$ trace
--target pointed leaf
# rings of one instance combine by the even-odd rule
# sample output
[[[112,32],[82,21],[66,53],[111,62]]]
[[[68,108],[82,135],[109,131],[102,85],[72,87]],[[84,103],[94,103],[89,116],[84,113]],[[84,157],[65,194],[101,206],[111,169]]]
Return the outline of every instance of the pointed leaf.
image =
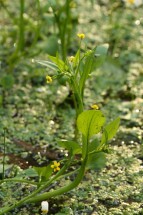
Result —
[[[116,119],[107,125],[105,126],[103,134],[102,133],[101,144],[107,143],[106,142],[114,137],[119,127],[120,122],[120,118],[116,118]]]
[[[77,122],[77,126],[79,130],[80,131],[81,131],[83,135],[85,135],[88,139],[94,135],[95,134],[99,133],[101,130],[101,129],[105,122],[105,118],[103,114],[100,110],[89,110],[82,112],[78,117]]]
[[[93,57],[93,53],[89,54],[91,55],[86,56],[85,60],[84,58],[85,61],[83,65],[83,69],[80,75],[79,85],[81,93],[82,96],[83,92],[86,80],[88,79],[89,75],[93,69],[94,68],[95,58]]]
[[[105,167],[106,163],[106,154],[103,152],[96,152],[94,153],[89,155],[87,163],[87,166],[85,166],[89,169],[93,169],[98,170],[104,167]]]
[[[78,64],[80,59],[80,50],[78,50],[75,56],[73,63],[73,64],[75,68]]]
[[[56,70],[57,71],[58,70],[58,66],[56,64],[49,61],[41,60],[34,60],[35,62],[47,67],[52,70]]]
[[[49,59],[56,64],[61,72],[63,72],[68,69],[67,65],[64,63],[65,62],[58,58],[60,57],[56,56],[56,57],[48,55]]]

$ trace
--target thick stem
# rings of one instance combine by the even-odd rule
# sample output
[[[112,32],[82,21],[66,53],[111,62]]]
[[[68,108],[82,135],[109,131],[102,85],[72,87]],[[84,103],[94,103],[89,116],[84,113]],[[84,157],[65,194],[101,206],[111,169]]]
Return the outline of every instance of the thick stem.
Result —
[[[70,164],[72,159],[72,156],[63,167],[56,175],[43,185],[41,186],[31,194],[28,196],[27,196],[13,205],[9,207],[3,208],[0,209],[0,215],[6,214],[5,213],[10,211],[15,208],[20,206],[26,202],[29,202],[29,200],[39,193],[41,191],[45,189],[54,181],[63,174]]]
[[[87,159],[85,159],[82,164],[78,174],[76,178],[73,182],[68,185],[57,190],[55,190],[51,192],[47,192],[36,197],[34,197],[30,199],[26,202],[31,203],[32,203],[45,200],[50,198],[53,197],[64,194],[64,193],[68,192],[78,186],[78,185],[81,181],[84,175],[86,163],[87,161]]]

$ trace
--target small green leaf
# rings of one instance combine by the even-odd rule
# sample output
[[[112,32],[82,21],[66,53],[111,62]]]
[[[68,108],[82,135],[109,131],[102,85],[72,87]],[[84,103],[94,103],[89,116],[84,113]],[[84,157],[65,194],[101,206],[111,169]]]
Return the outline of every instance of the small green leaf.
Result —
[[[56,57],[48,55],[49,59],[54,63],[55,63],[61,72],[65,72],[68,68],[66,64],[65,65],[64,61],[61,60],[58,55]]]
[[[49,61],[41,60],[34,60],[34,62],[41,64],[43,66],[45,66],[52,70],[58,71],[56,70],[58,70],[58,66],[56,64]]]
[[[82,132],[83,135],[89,139],[91,137],[95,134],[96,134],[100,132],[102,127],[104,124],[106,119],[105,118],[103,114],[100,110],[89,110],[82,112],[78,117],[77,122],[77,126],[80,132]]]
[[[114,137],[119,127],[120,122],[120,118],[116,118],[116,119],[107,125],[105,126],[103,134],[102,133],[101,144],[107,143],[106,142]]]
[[[53,170],[52,171],[51,165],[47,165],[49,166],[39,167],[33,167],[36,172],[37,172],[39,176],[42,180],[43,181],[47,180],[52,174]]]
[[[76,54],[73,62],[73,66],[75,67],[79,64],[80,58],[80,50],[78,50]]]
[[[89,143],[88,148],[88,153],[91,153],[96,152],[97,149],[97,152],[100,144],[100,143],[98,139],[97,138],[93,140]]]
[[[100,169],[104,167],[105,167],[106,163],[106,154],[103,152],[96,152],[92,154],[89,154],[87,162],[87,166],[85,166],[89,169],[99,170]]]
[[[62,140],[63,141],[58,141],[58,144],[62,147],[68,150],[68,151],[72,151],[72,154],[80,154],[81,152],[81,148],[77,142],[72,141]]]
[[[32,168],[28,168],[28,169],[23,170],[23,174],[24,174],[29,177],[36,177],[37,175],[36,171]]]

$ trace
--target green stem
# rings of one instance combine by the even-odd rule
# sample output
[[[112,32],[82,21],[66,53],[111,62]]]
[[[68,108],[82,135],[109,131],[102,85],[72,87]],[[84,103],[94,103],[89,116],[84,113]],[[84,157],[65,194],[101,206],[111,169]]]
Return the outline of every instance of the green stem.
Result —
[[[15,208],[18,207],[27,202],[30,202],[28,201],[41,191],[46,188],[54,181],[63,174],[70,164],[72,159],[72,156],[67,162],[57,174],[47,182],[43,185],[41,186],[31,194],[28,196],[27,196],[13,205],[9,207],[3,208],[0,209],[0,215],[6,214],[5,213],[10,211]]]
[[[30,53],[29,54],[31,55],[31,47],[32,49],[35,45],[38,39],[40,34],[41,26],[40,20],[42,20],[42,13],[40,5],[40,1],[38,0],[36,0],[37,2],[38,15],[37,20],[37,29],[36,27],[34,38],[32,43],[30,47],[30,52],[29,50]],[[33,53],[32,54],[33,56]]]
[[[81,181],[84,175],[86,163],[87,161],[87,159],[83,159],[85,160],[83,161],[80,169],[78,174],[76,178],[73,182],[68,185],[57,190],[55,190],[51,192],[47,192],[36,197],[32,198],[28,200],[28,203],[32,203],[45,200],[50,198],[53,197],[64,194],[64,193],[68,192],[78,186],[78,185]]]
[[[78,134],[79,134],[76,123],[78,115],[83,112],[83,102],[81,97],[79,93],[80,91],[78,87],[78,84],[74,77],[71,79],[71,81],[70,86],[73,92],[73,99],[76,111],[75,121],[74,125],[75,123],[74,128],[75,128],[74,131],[74,138],[76,142],[78,139]]]
[[[66,6],[65,6],[66,8],[65,13],[66,17],[65,22],[63,26],[62,37],[61,36],[62,53],[62,57],[64,61],[65,61],[67,53],[67,51],[69,44],[67,42],[68,30],[67,32],[68,28],[68,25],[70,21],[70,1],[72,0],[66,0]]]

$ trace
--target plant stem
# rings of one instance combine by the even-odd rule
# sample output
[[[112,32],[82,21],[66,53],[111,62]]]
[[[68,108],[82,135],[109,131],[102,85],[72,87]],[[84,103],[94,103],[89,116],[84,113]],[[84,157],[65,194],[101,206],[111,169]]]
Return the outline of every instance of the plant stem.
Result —
[[[66,0],[66,4],[65,8],[66,6],[66,12],[65,10],[66,14],[65,23],[64,23],[62,32],[61,36],[62,35],[61,39],[62,53],[62,57],[64,61],[66,60],[67,50],[69,45],[66,40],[67,40],[68,32],[68,26],[70,19],[70,1],[72,0]]]
[[[15,208],[18,207],[27,202],[30,202],[30,199],[40,192],[41,191],[49,186],[49,185],[63,174],[70,164],[72,159],[72,158],[71,156],[67,162],[57,174],[47,182],[45,184],[41,186],[28,196],[27,196],[19,201],[13,205],[9,207],[3,208],[0,209],[0,215],[6,214],[5,213],[10,211]]]
[[[78,185],[81,181],[84,175],[86,163],[87,161],[87,157],[82,163],[81,167],[78,174],[76,178],[73,182],[68,185],[57,190],[51,191],[53,192],[48,192],[40,195],[36,197],[32,198],[28,200],[28,203],[32,203],[45,200],[45,199],[49,199],[49,198],[64,194],[64,193],[69,191],[73,189],[78,186]]]

